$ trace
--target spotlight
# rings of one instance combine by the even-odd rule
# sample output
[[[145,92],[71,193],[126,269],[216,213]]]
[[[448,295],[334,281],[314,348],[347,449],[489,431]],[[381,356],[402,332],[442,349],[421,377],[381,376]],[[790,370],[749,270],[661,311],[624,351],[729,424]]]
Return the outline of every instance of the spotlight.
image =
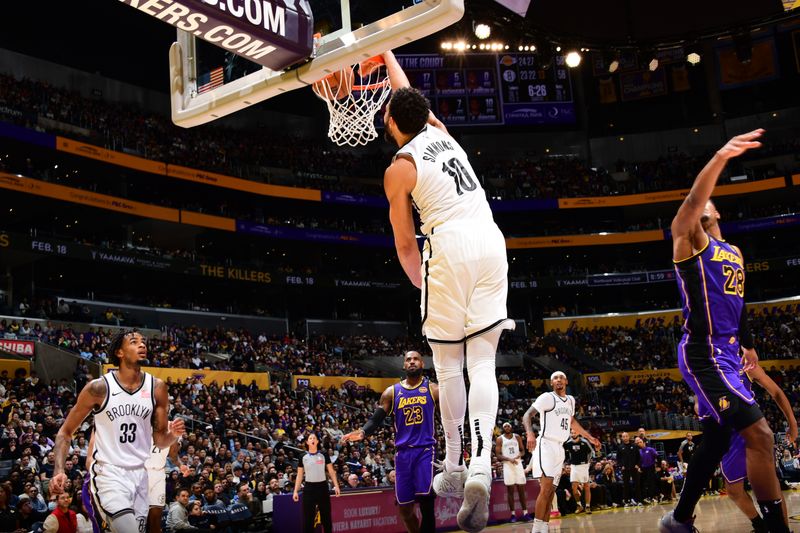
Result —
[[[454,42],[453,49],[454,49],[458,51],[463,51],[465,50],[467,45],[464,41],[459,41],[455,43]]]
[[[488,38],[491,34],[491,30],[490,26],[484,23],[481,23],[474,25],[474,33],[477,38],[482,40]]]
[[[558,46],[556,46],[556,52],[561,52],[562,49],[560,45]]]
[[[570,51],[566,56],[565,61],[568,67],[573,68],[577,67],[581,64],[582,56],[576,51]]]
[[[486,46],[484,43],[480,43],[482,44],[479,44],[479,48],[480,50],[484,50]]]
[[[524,49],[525,48],[521,45],[518,46],[518,51],[523,51]]]
[[[441,48],[444,50],[452,50],[453,46],[453,44],[452,43],[448,41],[445,41],[441,43]]]
[[[659,60],[655,57],[653,57],[648,64],[648,67],[651,72],[653,72],[657,70],[659,66]]]
[[[525,51],[529,51],[530,49],[531,48],[527,45],[523,47],[520,48],[523,49]]]
[[[614,50],[605,56],[605,64],[606,62],[608,72],[612,74],[618,70],[620,65],[621,52],[618,50]]]
[[[699,53],[695,52],[690,52],[687,56],[687,62],[693,66],[699,64],[701,61],[701,57]]]

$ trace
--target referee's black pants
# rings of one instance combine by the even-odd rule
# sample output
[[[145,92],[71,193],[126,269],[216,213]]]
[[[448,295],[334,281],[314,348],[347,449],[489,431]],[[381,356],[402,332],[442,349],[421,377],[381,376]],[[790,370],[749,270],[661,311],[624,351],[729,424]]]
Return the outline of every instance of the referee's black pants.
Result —
[[[312,483],[306,482],[304,487],[302,504],[303,510],[304,522],[303,533],[314,533],[314,525],[317,508],[319,508],[320,520],[325,533],[333,533],[332,524],[330,496],[327,480],[324,482]]]

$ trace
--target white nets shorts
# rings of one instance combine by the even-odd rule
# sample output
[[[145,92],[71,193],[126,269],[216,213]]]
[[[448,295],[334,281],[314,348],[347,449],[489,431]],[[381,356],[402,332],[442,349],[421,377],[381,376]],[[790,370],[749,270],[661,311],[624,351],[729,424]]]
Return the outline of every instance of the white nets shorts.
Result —
[[[148,498],[148,476],[145,468],[131,469],[125,469],[106,463],[94,462],[91,467],[90,488],[96,511],[106,523],[110,523],[113,519],[126,513],[132,513],[143,529],[149,511]]]
[[[565,459],[565,452],[562,443],[549,439],[537,438],[536,447],[532,453],[532,457],[531,461],[533,466],[532,470],[534,478],[546,477],[553,478],[553,484],[557,485],[560,479]]]
[[[461,342],[496,328],[514,329],[515,323],[507,317],[508,268],[505,243],[502,233],[493,221],[452,221],[437,226],[428,237],[424,245],[422,271],[423,284],[421,298],[422,331],[430,343],[452,343]]]

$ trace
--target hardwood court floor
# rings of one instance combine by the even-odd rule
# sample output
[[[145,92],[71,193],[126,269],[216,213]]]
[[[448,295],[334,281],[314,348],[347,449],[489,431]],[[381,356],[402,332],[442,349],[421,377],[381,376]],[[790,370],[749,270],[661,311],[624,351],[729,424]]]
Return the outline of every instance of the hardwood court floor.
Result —
[[[675,502],[636,508],[596,511],[591,515],[581,514],[568,516],[561,519],[551,519],[549,533],[641,533],[658,532],[658,520],[675,505]],[[695,525],[701,533],[719,532],[732,533],[748,533],[752,530],[750,522],[726,496],[708,496],[701,499],[696,510],[696,518]],[[800,531],[800,491],[788,491],[783,493],[787,503],[790,530]],[[530,533],[533,523],[518,523],[492,526],[486,529],[488,533]]]

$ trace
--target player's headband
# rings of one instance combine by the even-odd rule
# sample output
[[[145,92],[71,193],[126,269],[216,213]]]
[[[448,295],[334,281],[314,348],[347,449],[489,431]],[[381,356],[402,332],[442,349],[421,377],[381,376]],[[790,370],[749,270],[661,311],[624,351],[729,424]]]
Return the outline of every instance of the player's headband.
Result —
[[[560,376],[564,378],[565,379],[567,379],[567,377],[564,372],[560,371],[556,371],[552,373],[550,379],[551,381]]]
[[[503,428],[507,427],[505,426],[512,427],[510,423],[508,422],[504,423],[502,426]]]

